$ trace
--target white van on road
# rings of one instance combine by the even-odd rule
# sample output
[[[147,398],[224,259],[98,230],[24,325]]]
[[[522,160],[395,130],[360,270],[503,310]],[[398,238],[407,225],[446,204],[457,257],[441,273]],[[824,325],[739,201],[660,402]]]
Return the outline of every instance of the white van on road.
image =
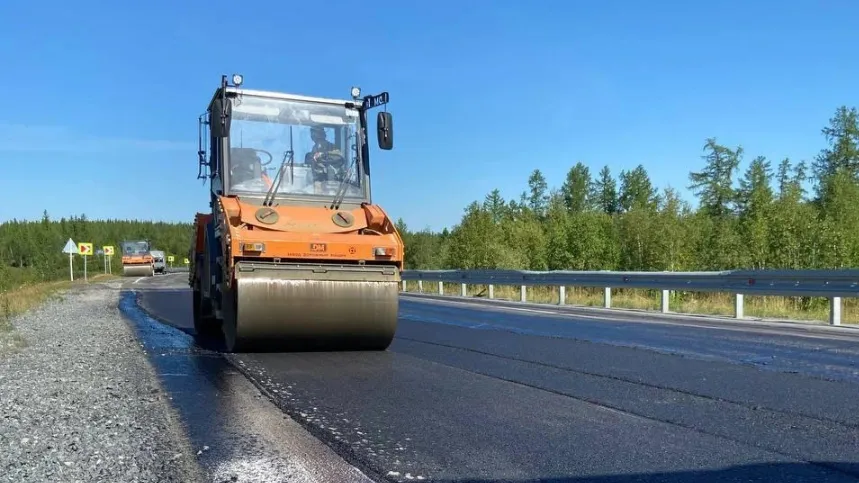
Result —
[[[151,250],[150,253],[154,259],[154,269],[155,273],[166,274],[166,256],[164,251],[156,250]]]

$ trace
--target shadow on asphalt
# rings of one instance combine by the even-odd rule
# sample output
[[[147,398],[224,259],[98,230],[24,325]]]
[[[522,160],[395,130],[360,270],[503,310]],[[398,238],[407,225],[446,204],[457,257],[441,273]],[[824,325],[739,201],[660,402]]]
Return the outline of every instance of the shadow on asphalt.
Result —
[[[719,470],[695,470],[672,472],[644,473],[581,477],[561,477],[526,479],[472,479],[468,478],[436,480],[432,479],[424,480],[436,483],[610,483],[654,483],[711,482],[836,482],[859,481],[854,475],[859,475],[859,465],[846,463],[830,462],[811,462],[807,463],[774,463],[734,466]]]
[[[189,344],[196,346],[200,349],[209,351],[222,352],[225,348],[223,337],[197,337],[193,326],[191,308],[191,294],[187,288],[176,288],[141,286],[137,286],[122,291],[123,295],[133,299],[134,305],[146,315],[159,322],[182,332],[192,338]]]

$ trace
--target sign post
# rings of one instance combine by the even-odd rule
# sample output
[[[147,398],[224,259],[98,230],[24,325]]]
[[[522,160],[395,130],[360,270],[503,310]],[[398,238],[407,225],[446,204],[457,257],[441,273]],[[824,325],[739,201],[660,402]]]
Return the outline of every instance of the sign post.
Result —
[[[69,255],[69,260],[70,280],[74,282],[73,269],[73,256],[79,252],[77,246],[71,238],[69,238],[65,246],[61,251]]]
[[[168,257],[167,258],[170,265],[171,269],[173,268],[173,265],[175,258],[173,255],[168,255]]]
[[[84,280],[87,281],[87,256],[93,256],[93,244],[91,243],[82,242],[78,244],[78,252],[83,256],[84,262]]]
[[[112,269],[111,264],[112,256],[114,253],[114,247],[112,246],[104,246],[103,249],[106,259],[107,274],[108,273],[112,273]]]

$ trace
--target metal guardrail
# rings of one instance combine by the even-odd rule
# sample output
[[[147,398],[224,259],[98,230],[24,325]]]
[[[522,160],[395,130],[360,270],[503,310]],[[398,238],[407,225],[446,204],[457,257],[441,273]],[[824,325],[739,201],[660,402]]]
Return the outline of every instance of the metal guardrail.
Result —
[[[602,271],[543,271],[495,270],[403,270],[402,275],[404,292],[408,281],[417,281],[420,292],[425,282],[438,282],[438,293],[443,294],[443,283],[461,284],[461,295],[465,297],[467,285],[488,285],[488,297],[492,299],[494,285],[512,285],[520,287],[520,301],[527,302],[527,286],[559,286],[559,304],[565,304],[565,287],[604,287],[605,308],[611,308],[611,289],[649,289],[662,291],[662,312],[669,313],[670,291],[717,292],[735,294],[735,318],[743,318],[743,295],[824,297],[830,300],[830,325],[841,325],[841,297],[859,297],[859,270],[744,270],[713,272],[624,272]]]

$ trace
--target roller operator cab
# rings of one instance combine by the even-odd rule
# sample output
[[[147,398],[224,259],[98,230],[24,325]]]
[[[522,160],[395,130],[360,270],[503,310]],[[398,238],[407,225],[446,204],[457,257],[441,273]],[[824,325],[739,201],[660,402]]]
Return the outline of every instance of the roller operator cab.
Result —
[[[222,338],[227,351],[266,350],[386,350],[397,327],[398,295],[404,248],[401,237],[385,210],[372,202],[368,117],[371,109],[388,104],[388,94],[361,97],[360,89],[352,87],[351,100],[328,99],[242,88],[242,77],[237,75],[231,84],[224,75],[200,121],[199,178],[208,180],[211,212],[196,214],[189,280],[193,293],[194,322],[198,336]],[[390,150],[393,145],[392,114],[382,110],[376,114],[376,136],[379,149]]]

